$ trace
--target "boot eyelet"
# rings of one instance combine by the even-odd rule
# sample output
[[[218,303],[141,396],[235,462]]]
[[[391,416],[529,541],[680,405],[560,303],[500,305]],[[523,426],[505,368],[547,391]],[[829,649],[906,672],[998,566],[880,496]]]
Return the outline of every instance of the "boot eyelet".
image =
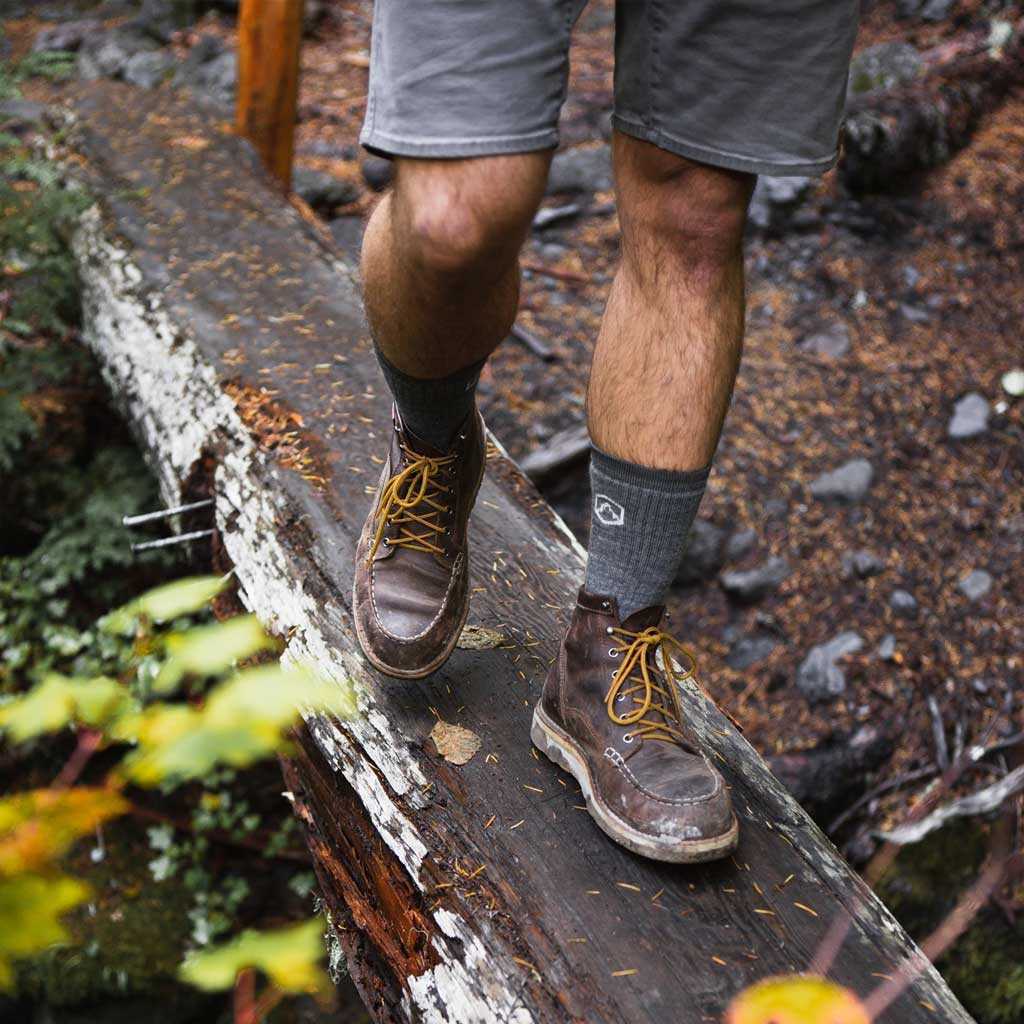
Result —
[[[610,602],[608,601],[602,601],[601,604],[602,609],[606,610],[610,610]]]
[[[628,744],[632,744],[634,738],[632,734],[627,734],[623,736],[623,743]]]
[[[619,694],[616,698],[616,703],[620,703],[626,700],[626,696],[623,692],[622,694]]]
[[[390,547],[390,542],[389,538],[385,537],[384,539],[383,537],[383,545],[386,547]]]
[[[613,658],[618,658],[618,650],[613,648],[608,650],[608,655]]]
[[[613,627],[609,626],[607,627],[606,628],[606,634],[611,635],[613,634]]]

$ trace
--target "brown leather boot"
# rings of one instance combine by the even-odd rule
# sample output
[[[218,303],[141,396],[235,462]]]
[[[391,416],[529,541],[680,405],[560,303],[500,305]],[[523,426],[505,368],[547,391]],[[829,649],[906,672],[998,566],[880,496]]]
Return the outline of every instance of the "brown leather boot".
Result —
[[[439,668],[450,656],[464,625],[469,609],[467,522],[485,471],[484,423],[476,409],[466,421],[448,453],[437,451],[406,429],[395,409],[390,450],[379,481],[375,502],[369,513],[357,547],[353,599],[353,609],[358,639],[368,660],[383,673],[400,678],[422,678]]]
[[[676,683],[693,675],[693,656],[672,637],[658,628],[663,607],[640,610],[621,623],[614,599],[580,590],[575,611],[534,713],[531,734],[535,746],[578,780],[591,814],[604,832],[632,851],[663,862],[699,862],[726,856],[738,843],[738,827],[725,781],[700,750],[694,731],[685,723]],[[685,673],[671,667],[673,650],[690,663]]]

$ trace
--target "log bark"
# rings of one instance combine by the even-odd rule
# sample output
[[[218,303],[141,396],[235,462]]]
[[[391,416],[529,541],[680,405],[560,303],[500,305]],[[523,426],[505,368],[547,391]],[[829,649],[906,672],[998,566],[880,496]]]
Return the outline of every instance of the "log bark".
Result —
[[[923,73],[918,79],[901,87],[856,98],[850,104],[845,129],[840,176],[853,193],[903,190],[914,176],[946,162],[970,141],[982,117],[1000,103],[1010,90],[1024,83],[1024,19],[1015,24],[1013,37],[1003,50],[990,48],[987,25],[925,55]]]
[[[157,472],[168,501],[213,496],[219,549],[234,567],[243,603],[286,640],[285,658],[312,662],[325,677],[354,682],[361,712],[351,720],[308,716],[285,777],[312,852],[332,928],[371,1015],[379,1022],[698,1022],[718,1019],[735,992],[765,975],[805,968],[837,914],[853,921],[833,976],[862,994],[920,952],[711,700],[693,686],[684,695],[690,719],[727,774],[741,820],[742,842],[734,858],[692,869],[647,862],[610,843],[582,810],[578,787],[530,749],[528,721],[582,574],[583,551],[494,439],[471,530],[474,631],[445,667],[422,685],[398,682],[376,675],[359,655],[349,606],[353,553],[387,432],[389,401],[378,376],[351,269],[333,258],[238,143],[180,99],[106,83],[89,83],[74,100],[74,173],[85,173],[97,201],[74,239],[85,294],[85,335]],[[968,1023],[969,1018],[934,969],[923,964],[923,974],[880,1018],[892,1024]],[[462,768],[440,758],[429,736],[438,718],[470,728],[484,740],[480,752]]]

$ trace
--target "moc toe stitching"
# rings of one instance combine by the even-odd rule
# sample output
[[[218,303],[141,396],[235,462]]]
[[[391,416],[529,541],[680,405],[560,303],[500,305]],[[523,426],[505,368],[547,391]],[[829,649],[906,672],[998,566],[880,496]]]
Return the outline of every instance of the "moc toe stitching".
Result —
[[[400,636],[391,631],[386,625],[376,602],[375,585],[375,563],[371,564],[369,571],[369,584],[368,589],[375,620],[382,634],[390,640],[397,643],[414,643],[424,638],[441,619],[448,606],[453,589],[460,577],[465,555],[460,552],[456,559],[443,597],[437,611],[432,619],[420,632],[410,636]]]

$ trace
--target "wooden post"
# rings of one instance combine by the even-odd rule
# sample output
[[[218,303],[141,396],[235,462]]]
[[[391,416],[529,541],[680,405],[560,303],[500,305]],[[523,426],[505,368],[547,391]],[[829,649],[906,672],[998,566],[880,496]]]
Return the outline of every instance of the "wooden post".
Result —
[[[299,61],[302,33],[304,0],[241,0],[238,25],[238,86],[236,116],[236,130],[254,144],[269,171],[286,189],[290,188],[297,103]]]

